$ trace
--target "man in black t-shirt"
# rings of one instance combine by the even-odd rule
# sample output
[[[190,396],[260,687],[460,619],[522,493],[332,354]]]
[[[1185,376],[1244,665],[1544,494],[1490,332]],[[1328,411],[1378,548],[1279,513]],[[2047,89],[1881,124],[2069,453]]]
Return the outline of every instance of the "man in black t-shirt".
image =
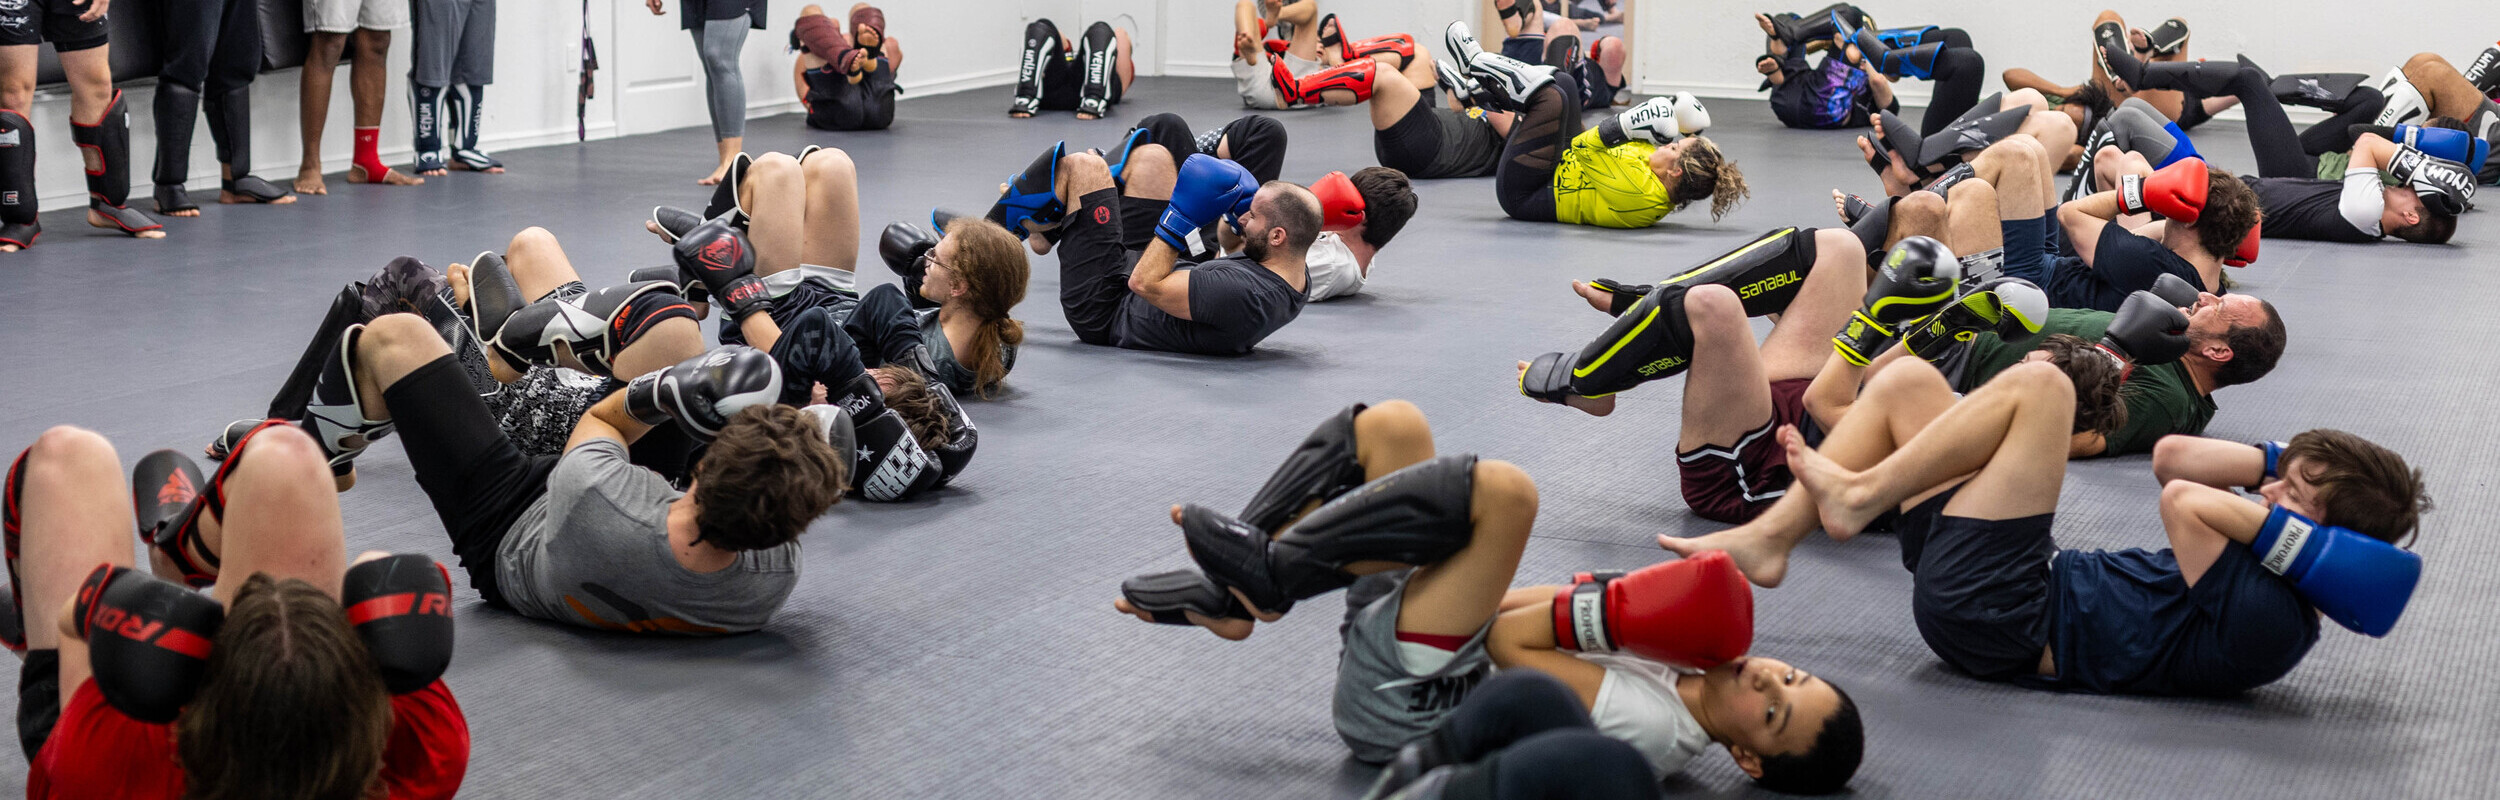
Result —
[[[1090,344],[1212,355],[1242,355],[1296,317],[1306,303],[1305,255],[1321,230],[1320,203],[1306,188],[1279,180],[1261,184],[1236,162],[1196,153],[1183,163],[1160,144],[1146,143],[1127,148],[1117,169],[1092,152],[1066,153],[1064,143],[1013,180],[990,217],[1005,218],[1011,231],[1027,235],[1036,252],[1059,251],[1062,277],[1060,302],[1079,340]],[[1243,255],[1189,264],[1174,243],[1202,227],[1179,213],[1203,188],[1191,180],[1219,173],[1229,182],[1223,216],[1233,217],[1245,240]]]
[[[2059,206],[2056,214],[2063,237],[2064,255],[2052,260],[2047,281],[2042,283],[2054,306],[2112,311],[2133,291],[2149,288],[2162,273],[2176,275],[2204,292],[2223,294],[2221,275],[2224,260],[2241,251],[2261,218],[2257,197],[2249,185],[2228,172],[2214,171],[2202,175],[2203,194],[2192,224],[2164,218],[2127,227],[2123,218],[2153,210],[2128,207],[2121,189],[2097,192]],[[2158,205],[2161,185],[2204,172],[2202,160],[2188,159],[2158,171],[2146,169],[2123,176],[2121,182],[2141,181],[2136,197],[2151,197]]]

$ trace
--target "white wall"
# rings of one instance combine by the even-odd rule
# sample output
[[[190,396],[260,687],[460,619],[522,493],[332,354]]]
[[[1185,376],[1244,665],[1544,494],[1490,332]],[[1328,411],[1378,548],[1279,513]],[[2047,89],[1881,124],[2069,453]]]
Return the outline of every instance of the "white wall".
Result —
[[[2500,6],[2486,0],[2428,0],[2396,6],[2321,0],[2165,0],[2160,3],[2116,7],[2133,27],[2150,28],[2172,15],[2191,23],[2190,57],[2221,60],[2243,53],[2274,74],[2333,71],[2381,74],[2418,51],[2438,52],[2461,66],[2500,35]],[[1966,29],[1988,61],[1991,89],[2001,87],[1993,76],[2010,67],[2027,67],[2060,82],[2078,81],[2088,74],[2090,22],[2107,4],[2077,0],[2039,0],[2017,4],[1938,0],[1859,0],[1882,26],[1933,24]],[[1762,51],[1763,38],[1750,15],[1774,7],[1735,3],[1677,4],[1669,17],[1661,0],[1634,0],[1641,4],[1641,35],[1635,43],[1641,93],[1689,90],[1712,97],[1760,97],[1752,62]],[[1932,85],[1910,79],[1899,84],[1905,105],[1923,103]],[[1805,12],[1823,5],[1801,0],[1787,11]]]
[[[1133,26],[1139,73],[1226,77],[1233,3],[1228,0],[885,0],[888,25],[908,56],[901,78],[905,98],[1011,84],[1022,27],[1032,18],[1047,16],[1073,37],[1092,19]],[[2460,63],[2476,54],[2500,28],[2500,9],[2487,0],[2418,0],[2401,14],[2348,11],[2350,3],[2318,0],[2169,0],[2164,6],[2119,9],[2147,15],[2137,25],[2157,24],[2160,14],[2181,14],[2197,27],[2190,53],[2214,59],[2242,52],[2277,73],[2316,71],[2382,72],[2421,49],[2439,52]],[[603,63],[587,123],[590,138],[705,124],[694,53],[671,2],[665,15],[653,17],[638,0],[593,0],[589,23]],[[581,6],[560,0],[522,0],[501,3],[496,82],[488,92],[487,146],[490,150],[573,142]],[[1745,4],[1669,4],[1661,0],[1635,0],[1642,4],[1636,41],[1635,88],[1647,94],[1686,89],[1718,97],[1757,97],[1751,63],[1762,43]],[[2061,81],[2080,77],[2088,55],[2086,32],[2098,3],[2050,0],[2007,12],[2007,6],[1934,0],[1868,3],[1881,24],[1946,23],[1969,30],[1994,71],[2025,65]],[[300,156],[297,114],[299,69],[261,76],[253,87],[255,172],[273,180],[291,179]],[[1331,2],[1354,36],[1406,31],[1437,53],[1442,27],[1462,16],[1482,26],[1481,0]],[[743,57],[751,116],[796,111],[785,47],[788,26],[802,2],[775,0],[772,27],[751,34]],[[56,91],[39,94],[31,116],[39,132],[39,185],[49,208],[75,206],[85,197],[77,152],[67,136],[68,96]],[[407,32],[401,31],[393,49],[383,137],[385,160],[405,166],[410,152],[406,104]],[[146,209],[154,149],[150,81],[125,86],[133,130],[133,203]],[[350,153],[351,113],[344,68],[338,76],[323,148],[325,172],[342,173]],[[207,132],[195,133],[192,189],[214,191],[216,166]],[[667,102],[629,103],[628,78],[677,85]],[[1912,105],[1927,97],[1928,83],[1906,80],[1900,93]],[[635,114],[631,125],[618,125],[621,107]]]

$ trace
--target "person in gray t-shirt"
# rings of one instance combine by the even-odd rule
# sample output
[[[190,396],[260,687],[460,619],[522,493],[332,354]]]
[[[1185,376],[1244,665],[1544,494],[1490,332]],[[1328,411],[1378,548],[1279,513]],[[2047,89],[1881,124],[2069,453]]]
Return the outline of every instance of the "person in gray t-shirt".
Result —
[[[778,610],[797,580],[797,535],[837,500],[848,477],[848,461],[827,438],[841,433],[840,414],[821,415],[778,403],[780,372],[769,356],[741,346],[705,353],[698,325],[673,293],[635,301],[615,312],[631,341],[581,343],[573,353],[599,352],[612,377],[630,382],[583,413],[562,456],[524,456],[500,429],[435,323],[415,314],[386,314],[343,330],[314,387],[305,422],[346,478],[353,458],[371,440],[398,428],[417,480],[430,497],[473,584],[487,601],[529,616],[606,629],[681,634],[729,633],[758,629]],[[494,258],[456,275],[472,289],[462,299],[492,306],[494,297],[531,296],[575,277],[550,235],[533,228],[514,239],[508,265]],[[684,493],[627,459],[627,446],[660,424],[672,424],[712,442],[693,467]]]
[[[1173,513],[1200,569],[1136,576],[1124,582],[1116,608],[1151,622],[1200,625],[1227,639],[1245,638],[1259,622],[1274,622],[1298,600],[1352,585],[1333,705],[1336,729],[1359,760],[1383,762],[1457,706],[1493,669],[1486,650],[1487,634],[1524,549],[1537,508],[1534,482],[1508,462],[1436,455],[1422,412],[1407,402],[1393,401],[1367,408],[1359,403],[1333,415],[1310,435],[1236,518],[1193,504]]]

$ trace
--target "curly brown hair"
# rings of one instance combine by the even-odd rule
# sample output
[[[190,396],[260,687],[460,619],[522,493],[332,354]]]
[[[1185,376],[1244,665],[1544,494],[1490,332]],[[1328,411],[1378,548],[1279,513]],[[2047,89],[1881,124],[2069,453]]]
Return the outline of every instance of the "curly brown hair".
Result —
[[[937,395],[931,390],[927,379],[912,369],[897,365],[873,367],[870,371],[886,378],[892,385],[884,394],[884,406],[897,412],[906,423],[916,441],[925,449],[934,449],[950,443],[949,419],[939,406]]]
[[[2261,222],[2263,215],[2257,196],[2247,183],[2226,171],[2216,170],[2208,174],[2208,187],[2205,203],[2193,225],[2200,247],[2217,259],[2229,258],[2246,238],[2249,230]]]
[[[2051,334],[2036,349],[2047,352],[2051,362],[2067,375],[2075,390],[2073,433],[2093,432],[2104,436],[2125,427],[2129,416],[2123,388],[2123,368],[2105,353],[2078,337],[2067,334]]]
[[[2294,436],[2285,446],[2278,464],[2301,463],[2303,477],[2313,488],[2319,523],[2344,527],[2393,544],[2402,544],[2418,530],[2419,516],[2431,508],[2420,469],[2408,466],[2401,456],[2357,435],[2334,429],[2314,429]]]
[[[177,756],[187,778],[184,797],[193,800],[237,800],[279,797],[319,800],[359,800],[375,789],[392,725],[391,703],[379,671],[361,639],[353,632],[338,601],[301,579],[275,581],[263,572],[249,576],[235,595],[215,638],[199,693],[175,723]]]
[[[1723,217],[1750,195],[1742,172],[1707,137],[1693,136],[1694,144],[1685,151],[1677,162],[1683,172],[1669,189],[1669,198],[1679,208],[1706,198],[1711,199],[1711,213],[1713,222]]]
[[[733,415],[693,469],[698,540],[731,551],[763,550],[793,541],[818,516],[839,501],[849,474],[847,455],[836,452],[824,438],[815,419],[797,408],[776,403],[747,408]]]
[[[954,357],[970,368],[975,377],[974,394],[985,398],[992,395],[1011,367],[1003,351],[1024,341],[1023,325],[1011,316],[1012,309],[1024,299],[1031,272],[1024,245],[1001,226],[980,217],[960,217],[950,222],[943,233],[957,242],[950,266],[964,289],[960,302],[982,321],[967,352],[957,352]],[[931,331],[929,335],[943,335],[943,331]]]

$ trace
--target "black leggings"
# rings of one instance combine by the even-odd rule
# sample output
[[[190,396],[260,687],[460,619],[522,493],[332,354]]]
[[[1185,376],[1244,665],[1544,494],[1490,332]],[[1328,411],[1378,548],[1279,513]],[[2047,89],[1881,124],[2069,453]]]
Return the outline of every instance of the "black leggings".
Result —
[[[1921,37],[1921,44],[1942,42],[1945,46],[1938,55],[1931,71],[1931,80],[1935,85],[1932,98],[1921,124],[1921,135],[1932,135],[1977,105],[1987,80],[1985,60],[1973,46],[1968,34],[1959,28],[1943,28],[1929,31]]]
[[[2350,126],[2371,124],[2387,103],[2386,98],[2373,87],[2362,86],[2355,88],[2345,101],[2345,108],[2328,119],[2313,125],[2299,133],[2300,150],[2308,156],[2317,156],[2325,153],[2349,151],[2355,143]]]
[[[1528,221],[1555,221],[1553,178],[1562,153],[1582,131],[1581,108],[1582,90],[1571,76],[1558,73],[1552,86],[1541,88],[1531,96],[1527,109],[1516,117],[1495,171],[1497,199],[1506,214],[1513,218]]]
[[[2229,93],[2239,98],[2251,147],[2261,177],[2315,178],[2316,170],[2314,159],[2307,154],[2300,134],[2293,126],[2279,101],[2272,92],[2270,75],[2253,65],[2239,66],[2229,85]],[[2204,68],[2229,68],[2224,62],[2208,61]]]
[[[1531,798],[1654,798],[1660,796],[1660,784],[1644,757],[1630,744],[1599,734],[1577,695],[1560,681],[1540,673],[1522,670],[1502,673],[1480,685],[1435,728],[1457,768],[1443,792],[1444,799],[1525,800]]]
[[[259,0],[184,0],[163,6],[164,63],[160,73],[160,89],[154,104],[159,140],[175,146],[160,146],[153,178],[157,184],[180,185],[188,177],[191,134],[200,101],[205,98],[209,111],[209,129],[219,163],[233,166],[237,178],[250,173],[250,110],[247,89],[257,75],[263,55]]]

